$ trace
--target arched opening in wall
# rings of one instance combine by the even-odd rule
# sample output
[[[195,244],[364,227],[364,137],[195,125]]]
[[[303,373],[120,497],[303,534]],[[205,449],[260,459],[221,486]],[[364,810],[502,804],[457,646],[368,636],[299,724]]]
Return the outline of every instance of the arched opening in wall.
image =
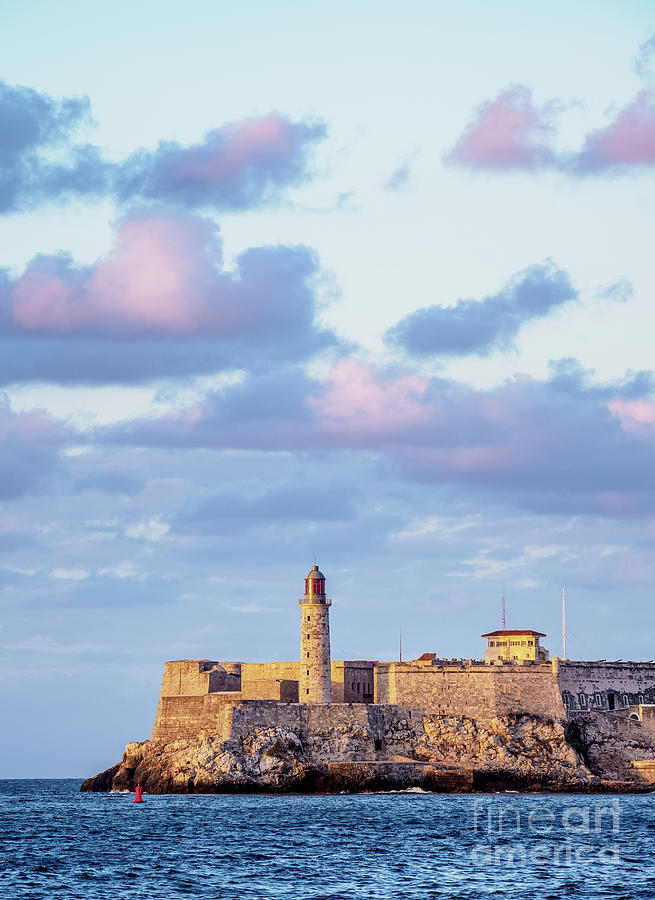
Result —
[[[630,719],[632,720],[639,721],[639,718],[638,714],[634,713],[630,714]]]
[[[608,706],[610,710],[614,710],[615,708],[615,696],[612,692],[608,692]]]

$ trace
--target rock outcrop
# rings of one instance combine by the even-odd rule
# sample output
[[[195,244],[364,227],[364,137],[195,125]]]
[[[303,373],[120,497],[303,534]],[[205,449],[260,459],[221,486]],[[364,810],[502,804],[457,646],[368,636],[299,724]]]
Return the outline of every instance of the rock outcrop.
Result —
[[[619,713],[576,712],[568,723],[567,736],[572,746],[578,749],[586,765],[592,773],[603,778],[625,781],[639,780],[639,774],[632,765],[633,760],[655,760],[655,732],[644,727],[640,721],[635,721]]]
[[[418,788],[449,791],[521,789],[528,790],[597,790],[601,784],[568,741],[564,723],[526,715],[496,718],[484,723],[465,717],[424,716],[421,725],[410,733],[387,734],[393,753],[382,751],[372,759],[357,754],[366,744],[368,736],[350,727],[304,741],[293,731],[281,726],[257,727],[237,741],[223,742],[218,736],[202,734],[195,740],[183,740],[167,743],[148,741],[128,743],[121,763],[84,782],[81,791],[133,790],[138,780],[147,793],[283,792],[327,792]]]

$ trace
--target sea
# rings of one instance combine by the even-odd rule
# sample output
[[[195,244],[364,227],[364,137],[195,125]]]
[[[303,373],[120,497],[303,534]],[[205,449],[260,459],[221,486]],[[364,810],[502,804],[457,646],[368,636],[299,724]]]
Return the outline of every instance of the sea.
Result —
[[[137,805],[131,793],[80,794],[81,780],[0,780],[0,898],[39,900],[150,898],[214,898],[220,900],[262,900],[266,898],[297,898],[301,900],[355,900],[362,898],[465,898],[492,897],[550,900],[558,898],[655,898],[655,794],[610,796],[502,793],[455,795],[418,792],[324,795],[148,795]]]

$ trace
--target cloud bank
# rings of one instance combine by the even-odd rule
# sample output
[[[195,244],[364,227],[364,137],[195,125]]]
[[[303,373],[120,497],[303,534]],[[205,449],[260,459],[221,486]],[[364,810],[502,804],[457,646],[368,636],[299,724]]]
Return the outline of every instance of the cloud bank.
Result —
[[[519,376],[493,389],[477,390],[455,381],[421,378],[413,374],[377,369],[355,359],[341,359],[325,379],[315,380],[289,370],[284,376],[249,376],[241,383],[210,393],[204,401],[185,411],[141,419],[100,430],[99,441],[134,446],[323,453],[348,451],[373,453],[386,458],[408,479],[441,484],[459,484],[493,493],[501,492],[531,510],[558,512],[587,511],[610,516],[655,514],[655,475],[652,465],[655,437],[652,375],[634,375],[618,384],[593,385],[575,361],[560,361],[547,382]]]

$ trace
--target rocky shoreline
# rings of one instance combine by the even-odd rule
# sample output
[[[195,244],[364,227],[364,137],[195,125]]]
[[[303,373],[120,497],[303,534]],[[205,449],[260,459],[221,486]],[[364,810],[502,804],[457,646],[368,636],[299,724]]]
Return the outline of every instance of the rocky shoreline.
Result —
[[[82,792],[133,791],[138,781],[146,793],[332,793],[406,790],[411,788],[450,793],[506,791],[608,793],[650,791],[653,785],[641,783],[626,767],[617,766],[614,754],[612,772],[589,768],[579,733],[561,723],[532,716],[501,717],[483,725],[468,718],[425,717],[425,739],[413,748],[412,757],[367,759],[355,758],[356,736],[340,734],[341,758],[321,758],[316,746],[304,747],[299,735],[281,728],[261,728],[236,744],[223,742],[216,736],[201,734],[196,741],[176,741],[168,744],[154,741],[128,743],[121,762],[82,783]]]

